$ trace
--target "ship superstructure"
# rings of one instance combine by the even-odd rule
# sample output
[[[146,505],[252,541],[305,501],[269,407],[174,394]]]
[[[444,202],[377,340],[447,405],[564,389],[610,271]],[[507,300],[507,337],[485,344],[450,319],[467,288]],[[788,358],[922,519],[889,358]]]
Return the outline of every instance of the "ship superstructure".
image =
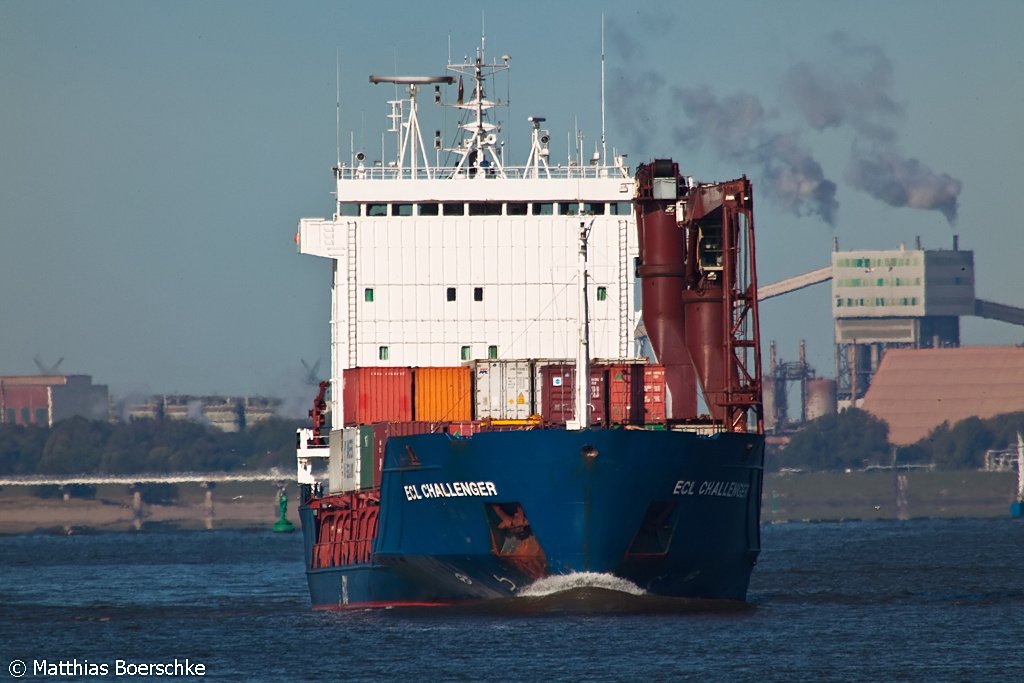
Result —
[[[333,386],[341,386],[343,368],[361,366],[446,366],[480,358],[575,358],[580,314],[577,291],[578,239],[582,224],[589,232],[590,345],[593,357],[621,358],[634,356],[637,307],[635,291],[636,223],[632,208],[634,183],[622,158],[585,165],[555,166],[548,164],[549,136],[535,116],[527,165],[507,167],[487,112],[495,105],[486,98],[483,80],[489,70],[503,67],[478,60],[473,64],[453,67],[470,71],[472,94],[454,106],[468,114],[464,138],[450,166],[430,164],[418,125],[417,94],[424,85],[448,81],[451,77],[370,77],[377,82],[399,83],[407,88],[408,99],[390,102],[398,159],[386,166],[337,167],[337,209],[331,219],[302,219],[297,237],[300,253],[331,258],[334,266],[331,325]],[[342,415],[342,393],[332,392],[331,414]]]

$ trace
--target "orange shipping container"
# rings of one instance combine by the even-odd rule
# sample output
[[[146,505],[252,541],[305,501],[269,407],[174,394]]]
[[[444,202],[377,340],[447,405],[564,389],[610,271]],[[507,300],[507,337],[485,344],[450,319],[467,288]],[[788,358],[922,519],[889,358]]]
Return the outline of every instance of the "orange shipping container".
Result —
[[[414,418],[418,421],[468,421],[472,419],[471,367],[466,366],[452,367],[418,367],[413,369],[414,405]]]
[[[643,385],[644,423],[649,424],[657,424],[666,422],[665,385],[665,372],[663,366],[648,365],[643,368]]]
[[[613,424],[642,424],[644,420],[644,365],[636,363],[622,364],[612,364],[608,366],[609,376],[608,384],[609,392],[609,421]]]
[[[412,417],[412,373],[409,367],[358,367],[344,370],[343,377],[344,422],[346,426],[363,425],[386,421],[409,421]]]

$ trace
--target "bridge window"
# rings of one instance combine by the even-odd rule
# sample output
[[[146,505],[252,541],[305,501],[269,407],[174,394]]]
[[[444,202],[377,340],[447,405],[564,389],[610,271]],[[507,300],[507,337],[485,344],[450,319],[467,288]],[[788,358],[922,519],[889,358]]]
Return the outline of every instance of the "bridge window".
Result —
[[[360,216],[360,205],[357,203],[346,203],[348,202],[339,204],[338,209],[338,216],[355,217]]]
[[[501,203],[484,202],[479,203],[469,203],[469,215],[476,216],[490,216],[501,215]]]
[[[374,302],[374,292],[373,288],[365,288],[364,293],[364,302]]]
[[[483,300],[483,287],[474,287],[474,301],[479,302]]]
[[[426,203],[418,205],[418,209],[419,215],[424,216],[437,216],[439,212],[439,205],[436,203]]]
[[[366,204],[366,217],[380,217],[387,216],[387,204]]]
[[[506,207],[507,215],[527,215],[528,204],[524,202],[509,202]]]
[[[380,346],[378,349],[378,356],[379,360],[385,361],[389,360],[389,350],[388,346]]]
[[[456,287],[448,287],[446,291],[446,300],[450,302],[456,301]]]
[[[605,204],[602,202],[585,202],[583,205],[583,213],[587,215],[605,215]]]
[[[445,203],[443,206],[443,215],[448,216],[460,216],[465,214],[465,205],[462,203]]]
[[[489,345],[488,348],[488,358],[493,360],[498,358],[498,347],[495,345]]]
[[[632,203],[628,202],[613,202],[609,204],[609,213],[613,215],[628,215],[631,213]]]
[[[392,205],[392,216],[413,216],[413,205],[406,203],[397,203]]]
[[[559,202],[559,215],[568,215],[573,216],[578,214],[579,210],[579,202]]]
[[[467,361],[471,359],[471,346],[465,345],[461,347],[460,353],[460,357],[462,361]]]
[[[532,203],[532,215],[553,215],[553,203],[545,202],[540,203]]]
[[[599,286],[597,289],[597,301],[605,301],[607,298],[607,288],[604,286]]]

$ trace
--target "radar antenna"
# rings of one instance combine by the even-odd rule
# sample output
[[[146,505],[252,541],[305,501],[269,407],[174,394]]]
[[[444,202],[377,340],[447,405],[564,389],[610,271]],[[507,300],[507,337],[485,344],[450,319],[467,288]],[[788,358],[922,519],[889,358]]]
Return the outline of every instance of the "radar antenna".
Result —
[[[393,125],[391,132],[396,132],[398,153],[395,168],[396,177],[404,177],[407,158],[409,162],[409,177],[415,179],[420,171],[420,159],[422,159],[423,172],[428,179],[432,178],[432,172],[420,129],[417,112],[418,108],[416,98],[420,86],[435,84],[451,84],[455,81],[453,76],[383,76],[371,75],[368,80],[373,84],[388,83],[407,86],[409,111],[407,120],[404,113],[405,100],[389,100],[392,110],[390,115]]]

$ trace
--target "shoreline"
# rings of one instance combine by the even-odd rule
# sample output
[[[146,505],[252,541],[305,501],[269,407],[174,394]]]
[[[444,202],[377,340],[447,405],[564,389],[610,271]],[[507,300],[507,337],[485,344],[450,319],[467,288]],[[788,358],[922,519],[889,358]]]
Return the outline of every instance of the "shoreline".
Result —
[[[765,524],[796,522],[841,522],[935,518],[1007,518],[1016,487],[1016,473],[1005,472],[953,471],[943,472],[914,471],[910,472],[874,471],[843,473],[766,474],[764,480],[761,521]],[[176,502],[164,504],[143,504],[138,514],[132,506],[132,493],[126,486],[106,485],[97,487],[95,499],[68,499],[36,498],[28,487],[6,487],[0,491],[0,536],[36,533],[75,533],[143,531],[160,529],[177,530],[270,529],[278,518],[277,487],[263,483],[250,482],[219,485],[207,501],[207,491],[196,485],[181,485]],[[293,484],[286,518],[299,528],[296,497]]]
[[[196,484],[178,485],[176,500],[162,503],[143,503],[136,509],[131,488],[121,485],[102,485],[95,487],[95,498],[38,498],[30,486],[4,487],[0,492],[0,536],[35,533],[53,533],[145,531],[151,529],[270,529],[278,518],[277,487],[263,482],[235,482],[218,485],[212,492]],[[297,499],[293,484],[286,518],[298,528]]]
[[[155,528],[209,530],[234,529],[270,529],[278,518],[276,506],[266,503],[248,503],[228,502],[215,504],[212,517],[205,504],[143,505],[139,515],[128,505],[106,500],[39,500],[27,496],[0,499],[0,536],[37,533],[61,533],[123,531],[142,531]],[[293,510],[289,510],[288,518],[298,529],[298,517]]]

